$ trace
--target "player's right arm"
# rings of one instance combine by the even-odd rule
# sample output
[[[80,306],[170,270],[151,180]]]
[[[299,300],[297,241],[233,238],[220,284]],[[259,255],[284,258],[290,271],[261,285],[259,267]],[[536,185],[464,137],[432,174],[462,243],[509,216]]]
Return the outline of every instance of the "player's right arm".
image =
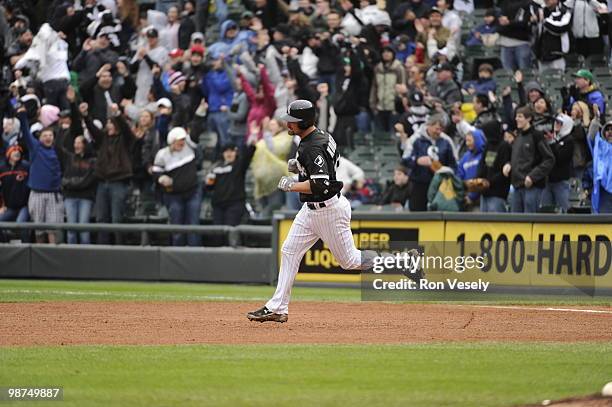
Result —
[[[298,182],[287,176],[283,176],[279,181],[278,188],[285,192],[297,192],[305,194],[312,194],[311,186],[310,185],[310,181],[306,181]]]

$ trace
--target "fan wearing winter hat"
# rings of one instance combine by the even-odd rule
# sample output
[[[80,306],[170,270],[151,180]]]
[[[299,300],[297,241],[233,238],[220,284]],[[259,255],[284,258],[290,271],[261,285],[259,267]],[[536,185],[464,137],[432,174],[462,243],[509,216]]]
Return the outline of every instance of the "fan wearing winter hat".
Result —
[[[22,159],[23,151],[21,147],[17,145],[12,145],[5,152],[6,162],[0,162],[0,222],[11,222],[15,221],[19,223],[27,222],[29,218],[28,208],[27,204],[30,191],[27,185],[30,165]],[[7,241],[0,230],[0,242]],[[22,239],[25,243],[27,240],[27,232]]]
[[[188,225],[198,225],[202,198],[202,185],[198,182],[197,173],[198,168],[196,157],[197,145],[192,141],[184,128],[175,126],[168,134],[166,147],[157,152],[152,169],[154,177],[163,190],[163,201],[167,208],[171,224]],[[201,239],[198,234],[192,233],[187,235],[187,242],[189,246],[201,246]],[[177,246],[185,246],[184,234],[176,233],[172,237],[172,245]]]
[[[541,206],[554,206],[560,209],[564,214],[569,208],[570,185],[569,181],[572,171],[572,159],[574,151],[574,141],[572,135],[574,124],[573,119],[569,116],[565,114],[560,114],[555,118],[553,132],[547,132],[544,135],[555,157],[555,163],[549,175],[541,197]]]
[[[165,89],[161,81],[161,71],[159,67],[154,67],[153,72],[154,77],[153,86],[153,91],[156,99],[167,98],[171,101],[173,109],[172,116],[172,125],[178,127],[183,127],[188,128],[190,123],[192,110],[191,105],[191,98],[185,91],[187,83],[187,79],[181,71],[175,71],[169,74],[168,79],[169,92]]]

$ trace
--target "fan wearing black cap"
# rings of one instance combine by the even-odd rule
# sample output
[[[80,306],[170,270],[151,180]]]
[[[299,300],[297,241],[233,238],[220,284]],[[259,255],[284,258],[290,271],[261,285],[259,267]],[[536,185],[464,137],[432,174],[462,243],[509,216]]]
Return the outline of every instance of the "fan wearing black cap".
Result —
[[[328,246],[343,269],[369,269],[376,252],[362,252],[356,248],[350,227],[351,209],[349,201],[339,193],[344,183],[336,179],[336,169],[339,157],[335,141],[330,134],[315,127],[315,106],[307,100],[296,100],[289,105],[287,114],[280,118],[286,122],[291,134],[297,135],[301,139],[295,159],[288,160],[288,171],[300,174],[298,180],[285,176],[279,181],[279,189],[288,192],[300,192],[300,199],[304,204],[296,216],[282,248],[281,268],[275,293],[265,306],[247,314],[248,320],[262,322],[286,322],[288,318],[288,306],[293,283],[304,253],[320,239]]]
[[[240,224],[246,208],[245,177],[256,149],[255,144],[260,129],[255,125],[250,130],[250,135],[245,146],[240,149],[232,142],[227,142],[221,146],[222,159],[214,165],[206,177],[206,184],[208,188],[213,190],[211,202],[213,210],[213,224],[235,226]]]
[[[167,64],[169,50],[162,46],[160,40],[158,30],[152,26],[148,26],[143,29],[141,33],[146,37],[146,46],[140,47],[130,62],[130,67],[132,72],[136,72],[136,81],[137,89],[134,103],[137,105],[144,105],[148,103],[149,90],[153,82],[153,77],[152,68],[155,66],[163,67]]]
[[[460,89],[456,82],[453,79],[454,66],[449,63],[445,63],[436,67],[435,70],[437,73],[437,80],[429,90],[432,97],[433,96],[443,100],[447,105],[451,105],[457,102],[462,102],[462,94]]]

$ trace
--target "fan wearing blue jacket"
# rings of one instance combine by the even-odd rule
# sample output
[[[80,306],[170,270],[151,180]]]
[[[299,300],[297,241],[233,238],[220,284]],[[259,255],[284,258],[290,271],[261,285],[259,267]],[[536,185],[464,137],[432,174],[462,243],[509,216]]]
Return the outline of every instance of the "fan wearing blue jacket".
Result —
[[[31,133],[26,110],[23,105],[17,110],[17,115],[20,122],[22,135],[28,147],[30,163],[30,172],[28,186],[31,190],[28,202],[28,207],[31,220],[37,223],[64,223],[64,205],[61,190],[61,179],[62,175],[60,151],[54,147],[54,131],[50,128],[43,128],[37,140]],[[56,243],[57,237],[54,232],[36,231],[36,241],[43,244],[47,235],[49,243]]]
[[[216,133],[218,138],[216,150],[220,153],[221,146],[226,145],[229,141],[229,120],[228,111],[232,104],[234,92],[232,84],[232,77],[228,71],[230,67],[226,67],[223,58],[219,57],[213,61],[212,68],[202,79],[201,88],[208,104],[208,122],[210,129]]]
[[[593,188],[591,200],[593,213],[612,213],[612,122],[608,122],[603,128],[601,132],[597,132],[590,129],[588,137],[589,144],[593,157],[592,169],[593,175]],[[599,121],[597,116],[595,121]],[[596,129],[596,126],[591,127]]]
[[[480,163],[486,143],[486,140],[483,132],[479,129],[475,129],[467,134],[465,140],[467,150],[461,158],[458,164],[457,173],[458,177],[463,181],[478,178],[478,171]],[[479,192],[471,192],[466,195],[466,208],[477,207],[477,203],[480,197]]]

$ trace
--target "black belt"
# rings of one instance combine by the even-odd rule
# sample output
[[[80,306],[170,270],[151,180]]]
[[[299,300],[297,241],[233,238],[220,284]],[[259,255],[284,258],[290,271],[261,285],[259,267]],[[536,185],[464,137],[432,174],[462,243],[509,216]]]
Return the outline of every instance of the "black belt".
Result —
[[[326,206],[325,202],[309,202],[308,204],[307,202],[307,207],[312,210],[321,209],[326,207]],[[341,193],[340,192],[335,195],[336,197],[340,197]],[[331,199],[334,197],[330,198]]]

